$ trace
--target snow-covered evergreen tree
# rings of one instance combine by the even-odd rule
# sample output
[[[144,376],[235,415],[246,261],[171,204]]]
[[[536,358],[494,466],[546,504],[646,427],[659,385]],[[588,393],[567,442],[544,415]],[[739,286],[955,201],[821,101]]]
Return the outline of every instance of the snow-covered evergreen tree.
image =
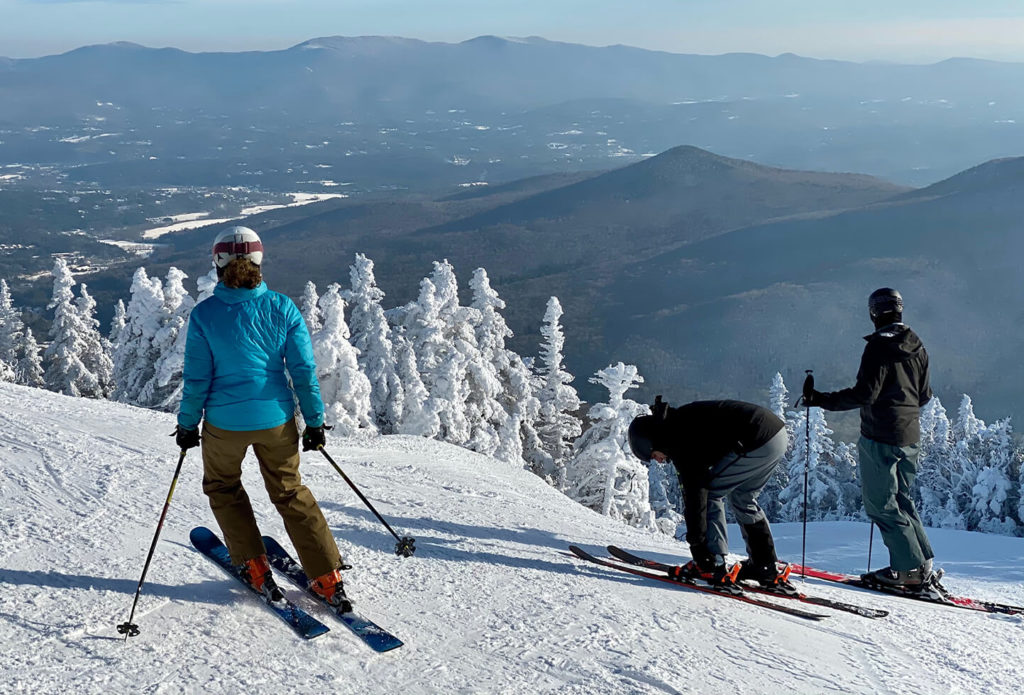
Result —
[[[126,324],[126,309],[123,300],[119,299],[116,303],[109,330],[107,337],[113,353],[120,344],[123,338]]]
[[[80,286],[80,294],[76,302],[83,326],[81,359],[85,368],[95,375],[98,385],[97,392],[91,397],[106,398],[113,392],[113,366],[110,343],[99,331],[99,321],[95,318],[96,302],[87,291],[87,287],[83,282]]]
[[[312,335],[321,330],[323,326],[323,321],[319,303],[320,298],[317,291],[316,286],[312,281],[307,281],[301,301],[300,306],[300,312],[306,323],[308,331]]]
[[[136,269],[130,291],[131,297],[126,308],[126,322],[113,356],[115,382],[114,399],[126,403],[147,406],[140,399],[144,388],[153,378],[155,371],[154,366],[160,357],[152,345],[156,335],[161,328],[160,321],[163,312],[164,294],[161,281],[157,278],[149,278],[143,267]]]
[[[788,409],[789,393],[781,373],[776,372],[769,387],[768,406],[770,410],[785,422],[788,440],[787,453],[778,464],[759,496],[759,503],[769,519],[776,520],[781,518],[781,510],[782,504],[779,498],[782,491],[788,487],[790,462],[793,456],[794,444],[793,422],[786,414]]]
[[[504,413],[504,422],[497,422],[499,443],[495,456],[511,463],[521,464],[525,461],[539,461],[549,465],[551,459],[544,451],[535,427],[541,404],[534,394],[533,379],[529,369],[519,355],[506,347],[506,340],[514,336],[500,312],[507,306],[491,286],[485,269],[480,268],[475,271],[470,284],[473,298],[471,306],[479,312],[480,321],[476,328],[477,343],[483,359],[493,366],[499,385],[497,400]]]
[[[42,389],[45,385],[45,379],[40,348],[30,327],[25,326],[20,335],[18,354],[19,360],[16,372],[16,381],[21,384]]]
[[[385,295],[376,285],[373,262],[363,254],[356,254],[355,262],[350,268],[351,289],[347,294],[351,309],[349,323],[352,344],[359,350],[359,364],[371,385],[370,399],[374,420],[380,432],[387,434],[397,432],[402,421],[405,397],[399,374],[391,330],[382,307],[382,301]],[[307,283],[307,295],[311,290],[315,294],[312,283]]]
[[[50,390],[72,396],[102,397],[101,387],[96,375],[88,370],[82,360],[85,345],[83,337],[87,329],[80,312],[74,303],[73,287],[76,283],[64,258],[57,258],[52,273],[54,280],[52,298],[47,308],[53,310],[54,316],[50,331],[51,342],[44,353],[46,387]]]
[[[921,432],[919,465],[915,497],[920,517],[925,525],[946,528],[965,528],[965,521],[952,493],[952,480],[960,472],[953,470],[954,459],[952,455],[954,448],[952,438],[952,428],[945,409],[938,396],[934,396],[921,410],[920,421]]]
[[[210,270],[207,274],[197,279],[197,288],[198,294],[194,304],[197,304],[212,296],[219,281],[217,275],[216,268]]]
[[[971,511],[970,524],[982,532],[1014,535],[1017,529],[1017,522],[1014,517],[1018,507],[1019,493],[1013,483],[1019,475],[1021,456],[1013,441],[1009,418],[987,425],[981,433],[981,446],[984,453],[972,490],[973,496],[973,507]]]
[[[324,321],[322,329],[312,336],[314,354],[317,365],[317,374],[324,404],[326,421],[335,427],[339,435],[351,435],[361,428],[372,428],[369,381],[359,369],[358,352],[349,341],[349,330],[344,315],[345,304],[337,284],[332,284],[320,299],[319,305]]]
[[[18,350],[21,334],[24,328],[19,312],[14,308],[7,281],[0,279],[0,381],[17,382]]]
[[[786,520],[802,520],[804,511],[804,487],[805,469],[807,474],[807,520],[837,519],[843,512],[843,488],[838,478],[835,443],[831,438],[833,431],[828,428],[822,408],[809,408],[810,422],[809,436],[806,427],[808,411],[790,411],[788,418],[792,420],[794,436],[793,454],[789,461],[789,485],[778,495],[782,504],[781,517]]]
[[[545,450],[551,458],[550,469],[533,471],[549,480],[557,487],[562,487],[565,475],[564,466],[571,453],[571,443],[582,433],[582,423],[575,413],[582,405],[575,388],[570,385],[574,378],[564,367],[563,361],[564,337],[560,322],[563,311],[557,297],[552,297],[548,300],[541,332],[543,340],[540,351],[540,364],[537,368],[537,397],[540,403],[540,409],[536,422],[536,429]]]
[[[195,303],[182,283],[188,275],[173,266],[168,271],[163,287],[163,302],[158,320],[159,328],[153,336],[151,344],[153,352],[157,356],[151,379],[144,385],[139,397],[140,404],[153,408],[170,411],[175,410],[179,403],[183,386],[184,357],[188,320]]]
[[[637,415],[650,413],[648,407],[624,397],[626,391],[644,382],[636,367],[620,362],[599,371],[590,379],[591,383],[599,384],[609,389],[609,401],[592,407],[588,414],[594,424],[575,442],[575,454],[566,464],[565,494],[586,506],[605,515],[620,519],[633,526],[655,529],[655,515],[651,508],[647,467],[632,455],[627,438],[628,426]]]
[[[435,438],[440,435],[441,425],[438,413],[440,409],[435,399],[431,397],[423,383],[417,365],[415,352],[411,343],[403,335],[398,334],[394,335],[394,346],[396,357],[398,374],[402,383],[405,398],[402,418],[396,433]]]

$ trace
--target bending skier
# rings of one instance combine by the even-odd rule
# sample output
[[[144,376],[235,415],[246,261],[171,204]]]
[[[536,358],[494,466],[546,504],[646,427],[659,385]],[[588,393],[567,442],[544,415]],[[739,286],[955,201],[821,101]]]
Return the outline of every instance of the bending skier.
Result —
[[[878,527],[890,554],[890,566],[862,576],[866,580],[890,587],[923,590],[931,584],[933,552],[912,498],[911,487],[917,473],[920,433],[920,409],[931,397],[928,354],[917,334],[902,322],[903,302],[900,293],[890,288],[881,288],[869,295],[868,310],[876,331],[868,335],[855,385],[839,391],[824,393],[814,390],[812,384],[805,384],[804,405],[836,411],[860,408],[861,436],[858,443],[860,476],[866,513]]]
[[[632,452],[643,461],[672,462],[676,468],[684,497],[684,513],[692,561],[676,569],[676,573],[694,576],[710,574],[712,584],[726,590],[736,591],[735,581],[751,579],[768,588],[793,594],[796,590],[778,570],[774,542],[766,515],[758,504],[757,497],[786,451],[788,442],[784,422],[767,409],[754,404],[732,400],[700,401],[672,408],[657,397],[652,415],[636,417],[629,426],[628,437]],[[728,498],[743,533],[749,557],[737,568],[726,565],[728,549],[725,506]]]
[[[212,252],[219,281],[212,296],[193,308],[188,324],[181,400],[176,431],[177,444],[182,450],[201,445],[204,468],[203,488],[234,563],[242,568],[249,584],[275,601],[282,595],[273,578],[248,495],[241,482],[241,464],[250,445],[259,463],[265,486],[282,519],[313,589],[337,607],[347,603],[340,572],[340,553],[319,506],[299,476],[299,436],[294,416],[293,387],[306,425],[302,436],[303,450],[312,450],[325,443],[324,412],[308,330],[296,306],[288,297],[268,289],[260,274],[264,251],[258,235],[249,228],[235,226],[217,236]],[[197,428],[203,420],[202,436]]]

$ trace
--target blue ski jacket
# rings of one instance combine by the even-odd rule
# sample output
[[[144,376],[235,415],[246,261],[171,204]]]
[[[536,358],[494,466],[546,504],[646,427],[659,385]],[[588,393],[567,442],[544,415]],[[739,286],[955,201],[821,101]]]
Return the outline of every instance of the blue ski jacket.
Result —
[[[278,427],[294,417],[294,398],[285,373],[286,367],[307,426],[315,427],[324,424],[324,412],[310,337],[302,315],[289,297],[271,290],[262,282],[256,289],[230,288],[218,283],[213,295],[195,306],[189,318],[184,361],[183,390],[177,422],[183,428],[196,429],[203,417],[213,426],[230,431],[251,431]]]

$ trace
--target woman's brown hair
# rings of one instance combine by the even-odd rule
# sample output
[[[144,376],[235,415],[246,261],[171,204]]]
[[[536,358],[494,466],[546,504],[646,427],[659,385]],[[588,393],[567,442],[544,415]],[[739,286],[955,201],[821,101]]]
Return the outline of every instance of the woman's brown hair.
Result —
[[[231,288],[255,289],[262,281],[262,274],[259,266],[247,259],[235,258],[224,267],[218,269],[218,276],[225,286]]]

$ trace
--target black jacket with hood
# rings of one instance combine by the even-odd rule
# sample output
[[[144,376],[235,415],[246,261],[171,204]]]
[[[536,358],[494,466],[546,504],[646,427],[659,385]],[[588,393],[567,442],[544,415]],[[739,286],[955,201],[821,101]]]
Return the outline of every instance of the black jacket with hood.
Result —
[[[764,445],[785,427],[785,423],[767,408],[750,403],[732,400],[696,401],[676,408],[668,408],[663,421],[652,417],[649,435],[654,449],[669,456],[677,471],[684,498],[684,516],[687,528],[686,538],[696,553],[706,553],[707,501],[712,467],[725,457],[732,455],[739,457]]]
[[[920,408],[930,400],[932,393],[929,382],[929,368],[928,355],[919,337],[904,323],[895,323],[881,328],[864,338],[867,342],[854,386],[840,391],[818,394],[815,404],[827,410],[838,411],[860,408],[861,420],[861,434],[870,440],[901,447],[920,441]]]

